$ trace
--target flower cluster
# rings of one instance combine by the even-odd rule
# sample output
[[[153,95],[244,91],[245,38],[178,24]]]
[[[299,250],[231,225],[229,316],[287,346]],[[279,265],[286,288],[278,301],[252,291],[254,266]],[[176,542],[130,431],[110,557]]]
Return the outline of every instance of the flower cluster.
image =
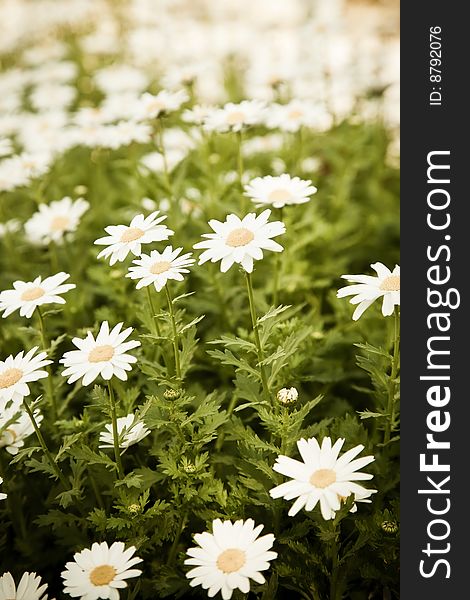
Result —
[[[400,271],[397,261],[397,74],[394,68],[396,45],[390,14],[378,30],[366,31],[353,6],[344,11],[341,2],[319,2],[314,11],[303,2],[185,0],[153,6],[142,0],[119,2],[12,0],[0,5],[0,20],[7,25],[0,40],[0,314],[0,557],[0,600],[47,600],[51,595],[85,600],[169,597],[335,597],[371,597],[386,588],[394,596],[397,549],[397,441],[399,437],[399,363]]]

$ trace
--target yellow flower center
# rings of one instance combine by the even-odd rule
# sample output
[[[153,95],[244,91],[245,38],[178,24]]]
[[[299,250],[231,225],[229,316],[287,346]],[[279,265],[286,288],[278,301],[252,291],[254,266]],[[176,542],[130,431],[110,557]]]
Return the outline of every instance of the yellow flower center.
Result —
[[[68,226],[70,221],[68,217],[64,216],[57,216],[52,220],[51,225],[51,229],[55,231],[64,231]]]
[[[400,276],[392,275],[393,276],[386,277],[382,282],[380,286],[380,289],[384,291],[400,291]]]
[[[138,228],[132,228],[128,227],[122,234],[120,238],[120,241],[125,243],[134,241],[140,238],[144,235],[144,231]]]
[[[253,233],[249,230],[245,228],[237,228],[232,231],[229,235],[226,240],[226,244],[231,247],[237,247],[244,246],[251,242],[255,237]]]
[[[155,263],[151,266],[150,271],[153,274],[157,275],[165,272],[169,270],[171,266],[171,263],[167,261],[160,261]]]
[[[114,356],[114,347],[110,345],[101,345],[103,346],[98,346],[91,351],[88,356],[88,362],[94,363],[108,361]]]
[[[95,586],[101,586],[108,585],[114,578],[117,572],[113,566],[109,565],[100,565],[92,570],[89,575],[90,582]]]
[[[277,189],[273,191],[268,195],[268,199],[271,203],[278,202],[287,202],[291,197],[291,193],[284,189]]]
[[[245,119],[245,115],[246,114],[241,111],[234,111],[230,113],[226,116],[226,121],[229,125],[233,125],[243,123]]]
[[[224,573],[230,573],[235,572],[242,568],[246,561],[245,551],[240,550],[235,548],[231,548],[222,552],[219,556],[216,563],[217,567]]]
[[[156,110],[161,111],[165,109],[165,103],[161,100],[156,100],[156,99],[151,101],[148,105],[148,112],[151,112]]]
[[[23,375],[23,371],[19,369],[15,368],[9,368],[0,374],[0,389],[4,389],[12,386],[16,384],[20,380]]]
[[[327,487],[336,481],[336,473],[331,469],[318,469],[310,476],[309,482],[314,486],[318,488],[323,489]]]
[[[288,113],[288,118],[293,119],[298,119],[302,117],[304,113],[299,109],[294,109]]]
[[[24,301],[30,301],[35,300],[45,295],[45,292],[41,287],[37,286],[39,287],[30,288],[25,291],[21,294],[20,299]]]

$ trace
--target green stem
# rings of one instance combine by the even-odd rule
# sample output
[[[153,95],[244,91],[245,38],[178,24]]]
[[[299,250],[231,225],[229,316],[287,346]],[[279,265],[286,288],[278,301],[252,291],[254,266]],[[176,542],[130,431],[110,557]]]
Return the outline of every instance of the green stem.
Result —
[[[338,581],[339,577],[339,543],[338,545],[339,530],[334,523],[335,531],[335,536],[333,539],[331,546],[331,564],[330,587],[330,600],[342,600],[342,593],[341,586]]]
[[[161,338],[161,333],[158,321],[156,316],[156,312],[152,296],[150,285],[146,287],[147,299],[148,301],[151,318],[154,329],[154,334]]]
[[[113,439],[114,452],[118,475],[119,479],[124,479],[124,474],[119,445],[118,429],[117,424],[116,409],[114,393],[111,383],[111,381],[108,381],[108,391],[110,403],[112,423]]]
[[[241,210],[242,216],[246,214],[247,209],[246,202],[246,198],[243,193],[244,189],[243,182],[244,171],[243,150],[243,136],[242,131],[236,132],[237,140],[237,167],[239,182],[241,197]]]
[[[279,298],[279,283],[282,263],[281,262],[281,253],[276,253],[275,260],[274,268],[273,287],[273,291],[272,302],[275,308],[278,306]],[[279,210],[279,219],[282,223],[283,217],[283,210],[282,206]]]
[[[251,318],[258,358],[258,363],[264,394],[269,401],[269,388],[265,369],[264,365],[261,364],[264,358],[262,347],[260,339],[255,306],[254,301],[252,278],[251,273],[245,272],[247,287],[250,309]]]
[[[173,333],[173,343],[175,366],[176,376],[180,381],[182,380],[181,371],[179,351],[179,337],[177,329],[172,298],[168,285],[166,283],[165,288],[169,312],[171,320]]]
[[[168,555],[167,564],[169,566],[173,565],[175,561],[178,546],[182,533],[184,529],[186,518],[186,511],[182,511],[178,524],[176,534]]]
[[[57,405],[54,390],[52,375],[52,371],[50,365],[47,365],[46,368],[47,375],[46,386],[48,399],[51,407],[52,415],[54,422],[57,418]],[[45,329],[45,325],[44,318],[42,314],[40,306],[38,306],[37,311],[39,323],[41,342],[43,350],[46,352],[49,350],[50,345]]]
[[[64,488],[67,489],[68,485],[64,475],[54,459],[50,451],[49,450],[40,430],[37,424],[33,413],[26,399],[27,398],[23,398],[23,404],[25,409],[29,416],[37,437],[39,442],[48,461],[52,469],[58,478],[61,482]]]
[[[288,437],[285,432],[288,430],[289,424],[289,411],[287,407],[283,406],[281,410],[281,424],[282,426],[280,438],[281,444],[280,455],[286,455],[287,453]]]
[[[384,435],[384,444],[386,444],[390,441],[391,433],[393,429],[395,417],[395,411],[396,405],[395,401],[396,379],[398,374],[399,366],[400,338],[400,317],[398,307],[395,307],[394,316],[394,329],[393,348],[392,365],[388,388],[387,420]]]

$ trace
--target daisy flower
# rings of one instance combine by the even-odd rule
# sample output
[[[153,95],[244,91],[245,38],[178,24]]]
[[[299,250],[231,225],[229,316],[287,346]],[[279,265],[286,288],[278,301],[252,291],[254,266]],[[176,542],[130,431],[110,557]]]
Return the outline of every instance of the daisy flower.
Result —
[[[95,600],[99,598],[113,600],[119,600],[119,590],[127,587],[126,579],[136,577],[141,574],[142,570],[131,568],[142,562],[141,558],[133,557],[136,549],[133,545],[126,549],[123,542],[114,542],[110,547],[106,542],[98,543],[94,542],[91,549],[85,549],[74,554],[74,561],[66,563],[66,569],[60,574],[64,581],[64,592],[73,597],[77,597],[88,600]]]
[[[22,174],[26,181],[39,177],[46,173],[48,170],[52,161],[52,156],[50,152],[37,152],[31,153],[25,152],[12,157],[3,162],[2,166],[14,172],[17,170]]]
[[[233,524],[230,520],[223,522],[219,519],[215,519],[212,525],[213,533],[206,532],[193,536],[199,546],[187,549],[187,555],[191,558],[185,559],[185,564],[195,566],[185,576],[191,580],[190,585],[194,587],[200,585],[208,591],[208,596],[212,597],[220,591],[224,600],[230,599],[234,590],[239,589],[246,595],[250,590],[250,578],[260,584],[264,583],[265,579],[261,572],[270,568],[269,562],[277,557],[277,553],[270,550],[274,542],[274,534],[269,534],[258,537],[264,525],[255,526],[253,519],[235,521]]]
[[[143,91],[148,85],[148,77],[140,70],[131,66],[123,64],[113,64],[99,70],[94,74],[94,78],[98,87],[107,95],[111,95],[123,92],[133,92],[137,93]]]
[[[206,249],[199,257],[199,265],[207,261],[216,262],[221,260],[221,272],[226,272],[235,263],[240,264],[246,272],[251,273],[253,269],[253,261],[263,259],[263,250],[269,250],[280,253],[284,247],[271,239],[285,232],[285,224],[279,221],[267,222],[272,211],[267,209],[258,216],[254,213],[250,213],[242,219],[233,214],[228,215],[225,222],[214,220],[208,222],[215,233],[206,234],[202,235],[207,239],[194,245],[194,249]]]
[[[187,109],[183,112],[181,117],[184,122],[189,123],[196,125],[202,125],[205,123],[206,119],[213,111],[218,109],[208,105],[199,105],[195,104],[197,105],[193,105],[191,109]]]
[[[119,323],[110,331],[108,322],[104,321],[101,325],[96,340],[90,331],[84,339],[74,337],[71,342],[79,349],[66,352],[60,361],[66,368],[61,374],[65,377],[69,377],[67,381],[70,384],[82,378],[82,385],[87,386],[100,375],[106,380],[110,380],[114,375],[123,381],[127,380],[126,372],[131,370],[131,364],[138,360],[126,352],[141,345],[139,341],[132,340],[125,342],[134,329],[130,327],[122,331],[123,323]]]
[[[0,157],[8,156],[9,155],[13,153],[14,149],[14,147],[12,141],[8,138],[0,138]]]
[[[3,500],[7,498],[7,494],[0,492],[0,500]],[[4,483],[3,482],[3,478],[1,476],[0,478],[0,484]],[[2,581],[0,578],[0,582]]]
[[[387,317],[394,313],[394,306],[400,306],[400,268],[397,264],[392,272],[382,263],[378,262],[370,265],[377,272],[377,276],[359,275],[344,275],[341,277],[356,285],[344,287],[338,290],[337,297],[342,298],[348,296],[354,296],[350,301],[351,304],[358,305],[353,314],[353,320],[358,320],[367,308],[378,298],[383,298],[382,307],[382,314]]]
[[[137,123],[131,120],[125,120],[113,125],[108,125],[106,128],[106,137],[105,146],[112,149],[117,149],[135,142],[141,144],[148,144],[151,140],[152,134],[152,130],[149,125],[142,123]]]
[[[58,201],[54,201],[49,204],[40,204],[39,209],[25,224],[25,229],[27,237],[34,243],[47,245],[51,242],[62,243],[64,236],[76,230],[83,215],[89,208],[89,203],[81,198],[74,201],[69,197],[65,197]]]
[[[4,319],[18,309],[22,317],[30,318],[38,306],[52,303],[65,304],[65,300],[61,296],[61,295],[75,288],[75,284],[63,284],[71,276],[64,272],[60,273],[42,280],[40,275],[33,282],[14,281],[12,290],[8,290],[0,292],[0,311],[4,311],[2,315]]]
[[[333,446],[330,437],[324,437],[320,446],[315,438],[301,439],[297,443],[303,462],[282,455],[278,457],[273,467],[275,471],[291,478],[291,480],[271,489],[270,494],[272,498],[296,499],[289,511],[289,516],[295,516],[304,506],[307,511],[313,510],[319,501],[322,516],[326,521],[334,518],[336,511],[340,509],[341,502],[353,494],[356,501],[370,502],[367,498],[377,491],[365,488],[354,482],[372,479],[373,475],[357,471],[375,460],[374,456],[367,456],[353,460],[365,447],[361,444],[338,456],[345,440],[340,437]]]
[[[0,222],[0,239],[4,237],[9,234],[15,233],[19,231],[21,227],[21,222],[17,219],[11,219],[3,223]]]
[[[0,400],[5,405],[11,401],[17,405],[22,402],[23,398],[30,394],[29,383],[47,377],[47,372],[41,369],[53,362],[47,359],[46,352],[41,352],[35,355],[39,347],[33,347],[25,356],[23,350],[14,357],[10,355],[4,361],[0,360]]]
[[[59,83],[47,83],[38,86],[31,92],[30,99],[33,107],[39,111],[49,111],[55,109],[66,109],[74,101],[76,94],[76,89],[71,86]]]
[[[95,240],[95,244],[108,246],[98,254],[98,258],[110,258],[110,265],[123,261],[131,251],[135,256],[140,256],[142,252],[142,244],[166,240],[175,233],[160,223],[166,219],[166,216],[158,217],[160,211],[155,211],[146,217],[142,214],[135,216],[128,226],[124,225],[112,225],[105,228],[105,231],[110,235],[105,237]]]
[[[238,132],[247,127],[262,123],[264,118],[265,106],[262,102],[255,100],[246,100],[237,104],[233,103],[227,103],[221,108],[215,109],[205,116],[205,128],[210,131],[215,131],[224,132],[231,131]]]
[[[135,111],[134,118],[140,120],[144,120],[157,118],[160,114],[172,112],[178,110],[181,106],[183,104],[189,100],[189,96],[186,91],[182,90],[171,92],[162,89],[156,96],[149,93],[144,93],[139,99],[135,106]]]
[[[308,101],[295,99],[286,104],[274,104],[269,107],[266,117],[266,125],[271,128],[278,128],[283,131],[292,132],[296,132],[302,127],[312,127],[321,130],[326,130],[331,124],[331,116],[322,108]]]
[[[0,407],[0,448],[4,447],[7,452],[12,455],[16,455],[20,448],[24,447],[24,440],[35,432],[29,414],[14,405],[8,408]],[[39,425],[43,419],[43,417],[37,408],[33,413],[36,424]]]
[[[48,584],[41,584],[41,577],[36,575],[35,573],[24,572],[17,587],[13,578],[9,572],[5,572],[0,578],[0,600],[48,600],[48,595],[43,593],[47,590]]]
[[[129,447],[139,442],[152,432],[148,429],[147,429],[142,421],[136,420],[134,414],[131,413],[126,416],[117,419],[117,426],[119,446],[120,448],[125,450]],[[105,427],[106,431],[100,432],[99,441],[103,443],[98,448],[114,448],[113,425],[108,423]]]
[[[181,148],[170,148],[165,151],[165,158],[162,153],[157,151],[149,153],[143,156],[140,161],[141,165],[145,168],[140,169],[144,174],[146,170],[156,173],[160,173],[165,171],[165,164],[168,171],[172,171],[187,155],[187,151]]]
[[[282,208],[287,205],[300,204],[308,202],[311,196],[317,192],[317,188],[313,186],[311,180],[303,180],[298,177],[292,177],[286,173],[279,176],[274,176],[258,177],[252,180],[249,184],[245,186],[245,195],[249,197],[257,206],[270,205],[276,208]]]
[[[155,250],[148,255],[143,254],[140,258],[133,261],[134,267],[130,267],[126,277],[133,279],[139,279],[135,289],[138,289],[153,284],[157,292],[161,291],[166,284],[168,280],[184,281],[183,274],[189,273],[188,267],[194,264],[195,260],[191,258],[192,253],[187,253],[179,256],[182,250],[181,247],[173,250],[172,246],[167,246],[162,253]]]

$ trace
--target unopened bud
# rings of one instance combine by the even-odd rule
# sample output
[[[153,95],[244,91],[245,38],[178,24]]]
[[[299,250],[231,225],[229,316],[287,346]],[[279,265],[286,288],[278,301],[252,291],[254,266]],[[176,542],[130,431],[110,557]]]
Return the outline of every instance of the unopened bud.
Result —
[[[284,388],[280,389],[277,393],[277,399],[281,404],[288,405],[292,404],[296,402],[298,398],[298,390],[294,387],[289,388]]]

